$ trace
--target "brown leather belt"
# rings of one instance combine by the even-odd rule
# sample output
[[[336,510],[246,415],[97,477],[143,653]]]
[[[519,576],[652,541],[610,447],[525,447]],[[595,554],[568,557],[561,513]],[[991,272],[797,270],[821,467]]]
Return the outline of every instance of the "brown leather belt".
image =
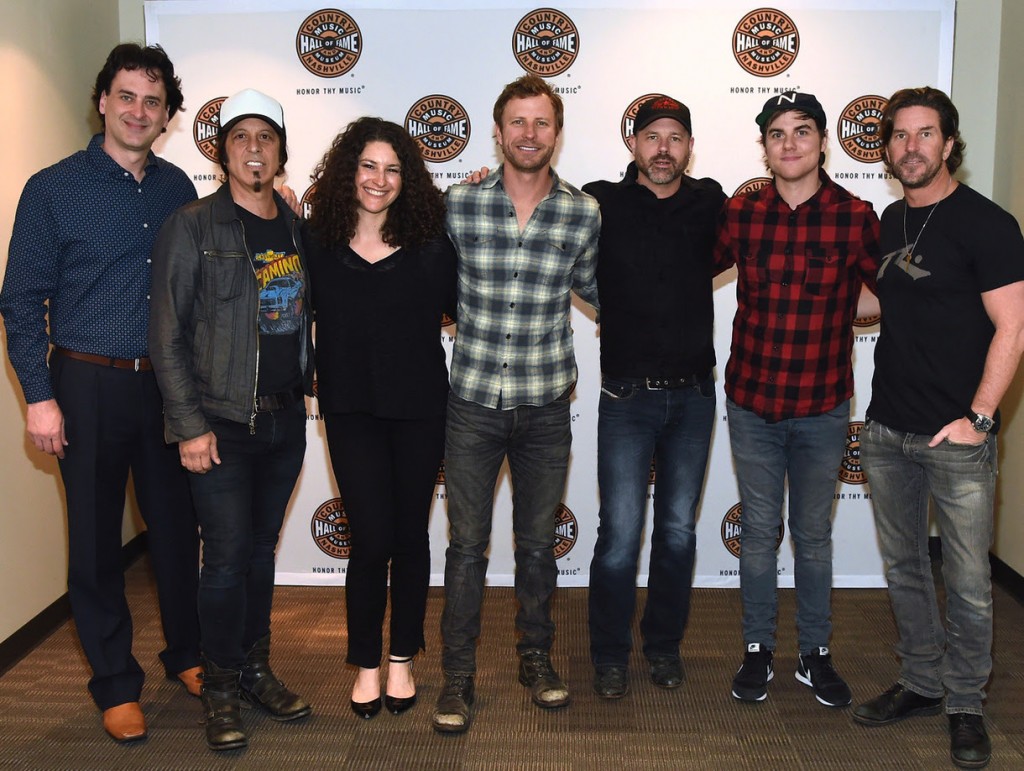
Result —
[[[79,352],[56,346],[53,353],[72,359],[86,362],[102,366],[138,371],[152,371],[152,361],[147,357],[132,359],[121,359]]]

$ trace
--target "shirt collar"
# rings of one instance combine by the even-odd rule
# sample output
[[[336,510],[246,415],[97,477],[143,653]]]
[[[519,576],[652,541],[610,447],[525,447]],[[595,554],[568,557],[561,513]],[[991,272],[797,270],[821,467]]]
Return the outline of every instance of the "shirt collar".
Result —
[[[549,167],[549,172],[552,182],[551,189],[545,199],[556,193],[562,193],[574,197],[573,190],[562,181],[553,167]],[[492,189],[503,180],[503,176],[504,164],[501,164],[480,183],[480,186],[487,189]]]
[[[105,136],[104,132],[100,132],[92,137],[86,151],[88,159],[100,171],[115,177],[122,178],[127,170],[117,163],[102,147]],[[158,160],[153,152],[149,151],[146,162],[145,169],[147,175],[158,168]]]
[[[821,166],[818,167],[818,174],[821,184],[812,196],[800,204],[797,208],[808,206],[819,208],[834,201],[836,197],[836,185]],[[764,199],[766,204],[784,206],[788,209],[789,205],[779,194],[773,177],[772,183],[762,188],[765,195]]]

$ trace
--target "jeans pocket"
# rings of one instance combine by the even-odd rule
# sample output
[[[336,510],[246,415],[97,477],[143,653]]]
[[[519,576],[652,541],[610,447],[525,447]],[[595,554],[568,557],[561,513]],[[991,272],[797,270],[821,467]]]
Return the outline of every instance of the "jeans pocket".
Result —
[[[607,397],[614,400],[619,401],[627,400],[631,398],[638,392],[638,385],[609,378],[602,379],[601,391],[602,397]]]

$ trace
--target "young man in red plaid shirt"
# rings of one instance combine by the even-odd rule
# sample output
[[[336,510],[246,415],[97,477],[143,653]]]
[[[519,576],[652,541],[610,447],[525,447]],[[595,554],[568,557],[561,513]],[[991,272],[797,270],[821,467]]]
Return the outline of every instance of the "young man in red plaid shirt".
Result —
[[[827,138],[825,113],[819,101],[810,94],[787,92],[769,99],[756,119],[773,183],[749,195],[735,197],[726,204],[716,247],[717,270],[737,266],[737,308],[725,383],[730,437],[742,507],[740,568],[745,658],[732,683],[732,696],[743,701],[763,701],[772,676],[777,618],[777,555],[785,482],[789,480],[789,528],[794,541],[799,651],[796,678],[812,688],[819,703],[840,708],[851,703],[851,691],[832,666],[830,653],[832,561],[831,521],[838,470],[844,452],[853,388],[851,357],[854,319],[862,282],[873,288],[879,264],[879,221],[871,206],[834,183],[822,168]]]

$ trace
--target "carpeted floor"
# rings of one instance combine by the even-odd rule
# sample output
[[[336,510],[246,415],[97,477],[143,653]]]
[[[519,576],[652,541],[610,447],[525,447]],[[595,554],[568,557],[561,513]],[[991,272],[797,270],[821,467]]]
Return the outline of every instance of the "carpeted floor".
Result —
[[[430,729],[430,716],[440,683],[438,626],[442,603],[441,590],[431,589],[427,622],[428,651],[415,665],[421,703],[397,718],[384,711],[371,721],[358,720],[347,707],[354,671],[344,664],[343,588],[279,587],[275,599],[273,665],[280,676],[313,704],[314,714],[304,721],[281,725],[251,710],[244,713],[251,739],[248,749],[216,754],[205,748],[198,701],[164,678],[156,655],[162,643],[149,564],[145,557],[128,570],[129,597],[136,620],[136,656],[150,675],[141,698],[150,728],[147,741],[119,747],[107,738],[85,687],[88,673],[71,624],[65,624],[0,679],[0,769],[95,769],[487,769],[736,769],[949,769],[947,722],[943,715],[913,719],[891,727],[869,729],[853,724],[848,709],[825,709],[795,677],[794,592],[780,591],[780,632],[775,674],[766,702],[753,705],[736,702],[729,694],[730,680],[742,657],[738,590],[695,590],[689,627],[682,651],[688,677],[681,690],[663,691],[650,684],[639,653],[634,654],[630,695],[619,701],[603,701],[592,692],[586,626],[586,589],[560,589],[554,609],[559,630],[553,660],[574,693],[568,708],[547,713],[531,705],[527,691],[516,680],[512,620],[515,603],[510,589],[487,590],[473,726],[468,734],[444,737]],[[895,632],[884,590],[837,590],[834,594],[834,661],[853,689],[855,703],[877,695],[894,681],[898,666],[891,652]],[[992,769],[1024,769],[1024,607],[997,587],[995,661],[986,715],[994,746]]]

